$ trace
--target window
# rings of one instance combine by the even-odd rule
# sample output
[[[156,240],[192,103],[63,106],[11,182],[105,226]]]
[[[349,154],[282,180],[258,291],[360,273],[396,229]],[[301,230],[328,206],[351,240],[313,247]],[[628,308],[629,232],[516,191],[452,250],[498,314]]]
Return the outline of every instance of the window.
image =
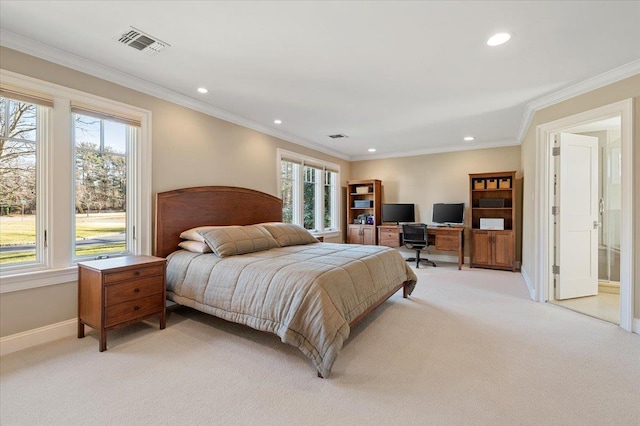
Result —
[[[49,110],[48,103],[43,101],[41,106],[33,102],[38,100],[3,90],[0,97],[0,266],[7,268],[14,268],[26,265],[32,266],[42,262],[44,236],[41,231],[45,215],[43,211],[43,191],[38,190],[42,185],[39,177],[44,167],[41,154],[42,146],[46,141],[47,121]]]
[[[289,223],[296,223],[315,233],[339,232],[339,204],[338,200],[339,166],[279,149],[280,174],[279,178],[281,197],[283,201],[283,221]]]
[[[74,216],[75,258],[83,258],[131,253],[133,222],[136,212],[127,204],[127,192],[132,180],[128,172],[130,147],[137,145],[139,126],[104,118],[85,112],[77,113],[73,114],[73,127],[75,155],[74,171],[75,179],[75,212]]]
[[[75,281],[77,277],[76,261],[107,256],[151,253],[151,163],[149,131],[151,115],[148,111],[0,69],[0,175],[0,293]]]

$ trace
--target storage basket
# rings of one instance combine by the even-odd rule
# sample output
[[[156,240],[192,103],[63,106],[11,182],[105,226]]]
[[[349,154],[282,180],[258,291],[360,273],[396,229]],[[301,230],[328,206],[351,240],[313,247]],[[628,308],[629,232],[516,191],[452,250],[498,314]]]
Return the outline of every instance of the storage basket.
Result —
[[[483,179],[474,179],[473,184],[473,189],[478,189],[480,190],[485,189],[485,180]]]
[[[511,179],[509,178],[500,178],[499,183],[499,188],[502,189],[510,189],[511,187]]]
[[[369,193],[369,187],[365,186],[359,186],[355,188],[357,194],[365,194]]]
[[[498,183],[497,179],[487,179],[486,182],[486,189],[497,189],[498,187]]]

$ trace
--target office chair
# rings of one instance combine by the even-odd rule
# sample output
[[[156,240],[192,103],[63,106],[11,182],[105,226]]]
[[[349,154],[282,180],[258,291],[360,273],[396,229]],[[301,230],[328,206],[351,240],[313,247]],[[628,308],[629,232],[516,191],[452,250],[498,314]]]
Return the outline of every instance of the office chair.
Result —
[[[403,232],[403,244],[408,248],[416,251],[416,258],[407,258],[406,261],[416,261],[416,268],[419,268],[420,262],[424,262],[429,263],[436,267],[435,263],[425,258],[420,258],[421,250],[426,250],[428,246],[428,241],[427,228],[426,224],[415,223],[413,224],[402,224]]]

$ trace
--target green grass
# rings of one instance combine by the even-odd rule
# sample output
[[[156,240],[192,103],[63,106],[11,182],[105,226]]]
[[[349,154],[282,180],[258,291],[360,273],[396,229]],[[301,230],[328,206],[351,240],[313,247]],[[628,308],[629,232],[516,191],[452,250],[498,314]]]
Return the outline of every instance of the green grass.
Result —
[[[102,214],[80,215],[76,215],[76,239],[82,239],[111,235],[125,232],[125,213],[104,213]],[[25,215],[24,217],[16,216],[0,216],[0,245],[35,244],[35,216],[31,215]]]
[[[125,229],[125,213],[100,213],[102,214],[76,215],[76,239],[81,240],[123,233]],[[11,245],[35,244],[35,216],[31,215],[22,216],[0,216],[0,246]],[[125,242],[119,242],[111,244],[98,244],[87,246],[78,246],[76,256],[78,257],[119,252],[125,250]],[[35,261],[35,250],[26,250],[15,252],[0,252],[0,265],[22,263]]]
[[[76,256],[81,257],[102,254],[107,254],[120,252],[125,250],[125,242],[109,244],[101,244],[86,246],[81,246],[77,248]],[[21,263],[32,262],[36,260],[34,251],[19,251],[15,252],[0,252],[0,265]]]

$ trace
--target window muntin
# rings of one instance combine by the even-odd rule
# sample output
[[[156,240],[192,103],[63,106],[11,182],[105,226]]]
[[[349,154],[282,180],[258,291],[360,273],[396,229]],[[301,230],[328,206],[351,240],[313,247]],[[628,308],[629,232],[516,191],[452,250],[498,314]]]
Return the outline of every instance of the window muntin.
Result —
[[[2,96],[0,100],[0,265],[5,266],[32,264],[40,262],[41,250],[38,246],[38,232],[41,214],[38,208],[38,150],[39,118],[46,108],[32,103],[12,99]]]
[[[74,258],[81,258],[127,254],[131,252],[132,233],[134,217],[127,202],[128,189],[130,180],[128,176],[130,146],[137,140],[138,128],[120,122],[79,113],[73,113],[74,150],[75,154],[74,174],[75,178]]]
[[[289,223],[296,223],[315,233],[321,233],[339,230],[338,197],[339,169],[337,165],[325,163],[320,160],[299,156],[295,154],[279,151],[280,165],[280,191],[283,202],[283,221]]]

